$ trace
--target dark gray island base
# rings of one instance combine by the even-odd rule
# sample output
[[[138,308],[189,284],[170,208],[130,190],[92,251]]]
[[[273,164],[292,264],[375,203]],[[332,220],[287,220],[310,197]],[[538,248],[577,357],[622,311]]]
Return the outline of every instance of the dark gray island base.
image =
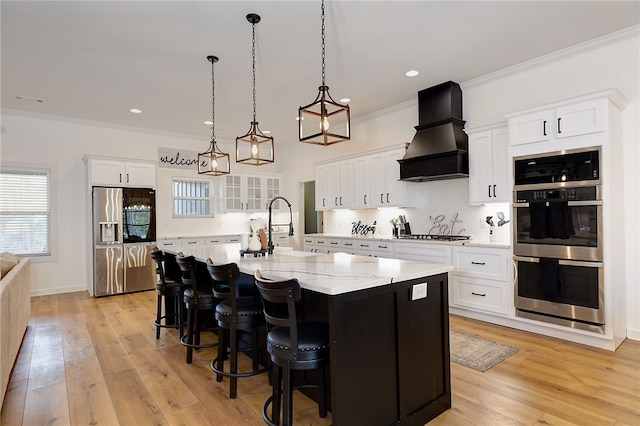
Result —
[[[318,255],[301,252],[285,252],[257,258],[239,256],[239,243],[184,249],[186,255],[194,255],[198,263],[198,282],[205,282],[208,278],[205,264],[208,257],[216,264],[236,262],[249,283],[256,268],[268,279],[298,278],[302,291],[301,318],[321,320],[329,324],[330,334],[329,402],[333,426],[423,425],[451,407],[448,299],[448,273],[453,266],[412,261],[347,255],[343,253]],[[294,377],[295,384],[317,383],[316,369]],[[166,270],[176,272],[174,253],[168,250]],[[315,389],[300,389],[312,398],[317,398]],[[422,297],[412,297],[412,293],[421,293]],[[261,361],[267,363],[266,355]]]
[[[333,426],[412,425],[423,425],[451,407],[448,304],[447,273],[411,280],[379,287],[336,295],[327,295],[309,291],[304,294],[305,316],[329,322],[331,343],[330,382],[332,422]],[[427,297],[411,301],[412,285],[427,282]],[[308,395],[314,397],[312,390]]]

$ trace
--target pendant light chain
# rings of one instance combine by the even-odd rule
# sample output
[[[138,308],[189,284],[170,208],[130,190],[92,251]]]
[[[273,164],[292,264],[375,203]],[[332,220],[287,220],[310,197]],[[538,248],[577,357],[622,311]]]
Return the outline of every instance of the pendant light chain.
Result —
[[[252,61],[253,83],[253,121],[256,122],[256,60],[255,53],[256,49],[255,34],[255,23],[252,23]]]
[[[325,86],[325,5],[324,0],[322,0],[321,9],[321,23],[322,21],[321,30],[321,41],[322,57],[322,86]]]
[[[218,59],[214,57],[211,61],[212,65],[212,143],[215,143],[215,76],[214,69],[215,65],[214,65],[217,60]]]

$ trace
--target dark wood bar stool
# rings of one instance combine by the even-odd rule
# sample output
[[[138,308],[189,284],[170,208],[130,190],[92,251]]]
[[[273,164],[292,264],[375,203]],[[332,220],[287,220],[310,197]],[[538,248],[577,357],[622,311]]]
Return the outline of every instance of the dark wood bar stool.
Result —
[[[216,346],[219,342],[209,343],[201,343],[200,338],[201,328],[198,317],[201,311],[210,311],[212,319],[214,310],[216,305],[216,300],[213,293],[211,285],[199,284],[203,287],[199,287],[196,278],[196,259],[192,256],[184,256],[181,251],[176,257],[176,261],[182,273],[182,282],[185,287],[183,298],[185,306],[187,310],[187,330],[180,340],[181,344],[187,348],[186,363],[192,363],[193,349],[207,348]]]
[[[164,266],[165,253],[157,247],[151,250],[150,255],[156,264],[156,272],[158,279],[156,286],[157,292],[157,314],[154,323],[156,330],[156,339],[159,339],[161,328],[174,328],[179,329],[180,337],[184,336],[182,324],[183,312],[182,308],[183,304],[183,295],[184,287],[182,283],[166,278]],[[162,308],[163,302],[166,306],[172,298],[173,304],[173,314],[162,314]]]
[[[302,387],[316,387],[318,391],[319,416],[323,418],[327,415],[326,400],[326,385],[325,368],[329,362],[329,326],[325,323],[314,321],[299,321],[296,312],[296,306],[302,296],[298,280],[273,281],[263,278],[257,269],[254,275],[256,285],[262,298],[265,318],[270,327],[267,336],[267,348],[274,366],[272,385],[272,394],[263,405],[263,418],[268,425],[280,425],[280,404],[281,394],[283,399],[282,424],[288,426],[292,425],[292,396],[294,388],[291,381],[292,372],[296,370],[308,370],[320,368],[320,384],[295,386],[295,390]],[[270,403],[272,407],[272,414],[270,419],[267,413]]]
[[[236,263],[232,263],[221,265],[214,265],[209,258],[206,265],[214,284],[213,291],[216,298],[223,299],[215,308],[215,316],[219,329],[219,336],[218,355],[211,363],[211,368],[216,374],[216,381],[221,382],[223,376],[230,377],[230,398],[234,399],[237,395],[237,379],[256,375],[268,371],[270,366],[260,368],[258,360],[258,328],[265,325],[262,303],[259,297],[249,296],[242,296],[237,285],[237,280],[240,276],[240,272]],[[238,372],[238,366],[237,362],[240,342],[240,333],[244,331],[250,331],[252,339],[251,348],[253,367],[252,371],[246,372]],[[227,356],[227,346],[229,350],[229,371],[224,371],[224,360]]]

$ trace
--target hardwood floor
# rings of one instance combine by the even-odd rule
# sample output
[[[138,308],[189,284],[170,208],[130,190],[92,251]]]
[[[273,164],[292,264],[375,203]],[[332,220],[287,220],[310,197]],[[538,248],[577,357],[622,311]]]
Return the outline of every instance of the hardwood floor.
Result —
[[[185,349],[179,344],[176,331],[163,329],[159,340],[155,339],[154,317],[156,298],[155,291],[95,299],[82,292],[32,298],[32,317],[13,372],[0,417],[1,425],[262,425],[261,407],[269,391],[266,374],[238,380],[238,399],[228,400],[228,379],[219,384],[208,367],[216,348],[195,351],[193,365],[185,364]],[[640,425],[640,342],[626,340],[615,353],[480,322],[451,316],[451,329],[481,336],[520,348],[518,352],[484,373],[453,363],[451,369],[453,407],[429,425]],[[319,419],[315,404],[302,395],[296,395],[294,423],[302,425],[330,425],[332,418]],[[247,357],[242,357],[242,366],[249,367]]]

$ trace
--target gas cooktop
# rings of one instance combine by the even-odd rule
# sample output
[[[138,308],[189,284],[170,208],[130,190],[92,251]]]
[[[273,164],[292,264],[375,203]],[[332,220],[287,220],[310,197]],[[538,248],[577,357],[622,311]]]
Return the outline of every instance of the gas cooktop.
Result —
[[[398,236],[398,239],[424,240],[448,241],[452,241],[469,240],[471,236],[455,235],[428,234],[405,234]]]

